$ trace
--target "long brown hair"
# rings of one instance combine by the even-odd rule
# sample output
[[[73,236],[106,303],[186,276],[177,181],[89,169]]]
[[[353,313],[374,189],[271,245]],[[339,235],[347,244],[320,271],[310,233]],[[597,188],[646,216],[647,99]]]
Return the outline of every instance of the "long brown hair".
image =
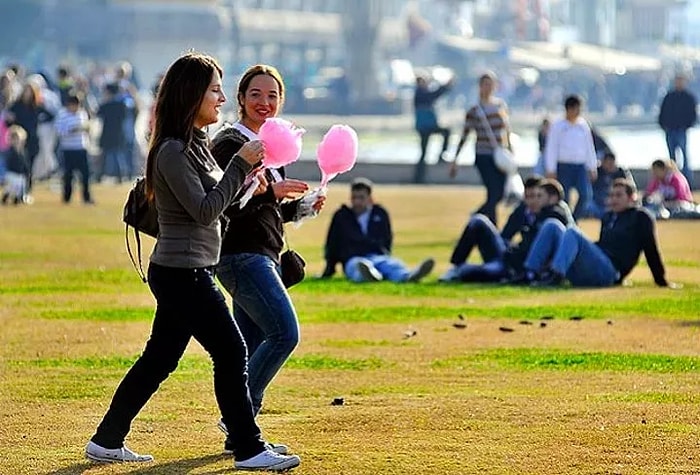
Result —
[[[264,64],[258,64],[248,68],[241,77],[238,84],[237,93],[238,112],[239,118],[243,118],[245,116],[245,112],[243,104],[243,100],[253,78],[259,75],[267,75],[272,77],[277,82],[279,90],[279,104],[278,109],[281,109],[284,103],[285,95],[285,89],[282,77],[278,70],[272,66]]]
[[[193,140],[195,120],[206,92],[211,83],[215,71],[223,77],[223,70],[216,60],[211,56],[199,53],[190,52],[185,54],[172,63],[165,74],[160,85],[156,99],[155,119],[149,145],[149,150],[146,162],[146,190],[149,201],[154,199],[153,174],[155,158],[162,143],[168,139],[179,139],[185,143],[185,149],[189,148]]]

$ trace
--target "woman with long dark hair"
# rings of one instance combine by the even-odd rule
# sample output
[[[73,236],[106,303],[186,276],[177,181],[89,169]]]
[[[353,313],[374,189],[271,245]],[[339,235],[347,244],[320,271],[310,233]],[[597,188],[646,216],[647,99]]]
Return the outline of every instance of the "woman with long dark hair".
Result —
[[[176,367],[190,340],[193,336],[212,357],[214,368],[214,390],[223,419],[229,427],[236,428],[231,433],[236,469],[284,471],[297,466],[300,461],[297,456],[280,455],[267,448],[256,423],[247,384],[245,344],[228,308],[224,297],[214,280],[214,267],[218,260],[221,243],[220,215],[233,201],[246,176],[264,155],[261,141],[251,141],[239,150],[222,171],[208,150],[208,140],[203,128],[217,121],[220,108],[226,99],[222,89],[222,69],[212,57],[191,52],[176,60],[165,75],[157,98],[155,123],[146,164],[146,186],[149,199],[154,199],[158,214],[159,232],[148,270],[148,283],[157,303],[151,334],[143,352],[118,386],[109,409],[86,448],[86,455],[91,460],[109,462],[115,461],[144,462],[152,460],[153,456],[136,454],[123,445],[132,421],[159,386]],[[243,228],[229,228],[228,233],[249,232]]]

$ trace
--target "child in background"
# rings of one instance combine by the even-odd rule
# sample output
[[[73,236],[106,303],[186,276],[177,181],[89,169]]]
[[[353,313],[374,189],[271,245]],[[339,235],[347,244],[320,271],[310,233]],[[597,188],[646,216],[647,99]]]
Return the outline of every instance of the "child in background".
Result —
[[[87,113],[81,105],[81,98],[74,93],[69,93],[66,98],[65,106],[58,114],[54,123],[59,139],[59,150],[63,158],[64,169],[63,184],[63,203],[69,203],[71,199],[73,176],[75,169],[81,174],[83,197],[84,204],[93,204],[90,193],[88,155],[87,151],[89,136],[89,121]]]
[[[9,144],[9,148],[5,153],[6,162],[5,185],[5,189],[2,196],[2,204],[6,205],[11,198],[15,206],[24,202],[27,188],[27,180],[29,172],[29,166],[25,151],[25,146],[27,138],[27,133],[23,128],[17,125],[13,125],[9,127],[7,134]]]

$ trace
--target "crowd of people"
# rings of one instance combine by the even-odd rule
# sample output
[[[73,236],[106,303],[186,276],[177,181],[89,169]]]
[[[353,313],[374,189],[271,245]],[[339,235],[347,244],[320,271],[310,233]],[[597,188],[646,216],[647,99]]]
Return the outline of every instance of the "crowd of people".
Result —
[[[236,469],[282,471],[296,467],[301,461],[286,444],[266,442],[256,421],[266,391],[300,341],[299,319],[283,278],[281,254],[285,244],[285,223],[301,221],[322,211],[326,198],[319,194],[310,206],[302,206],[309,184],[288,177],[284,168],[269,169],[262,166],[265,147],[258,134],[266,119],[278,116],[285,102],[285,85],[281,74],[271,65],[253,65],[242,74],[235,93],[238,120],[219,129],[211,139],[206,127],[219,121],[226,95],[222,85],[223,71],[214,57],[188,52],[173,62],[158,84],[149,130],[151,137],[145,164],[146,192],[158,211],[159,231],[148,269],[148,283],[157,303],[151,333],[142,353],[118,386],[107,411],[85,449],[86,457],[97,462],[149,462],[154,457],[133,452],[123,444],[135,417],[178,363],[192,337],[209,353],[214,363],[214,390],[221,417],[217,425],[225,434],[224,451],[233,455]],[[697,214],[688,181],[671,159],[654,161],[652,178],[642,200],[629,171],[617,166],[615,155],[581,115],[582,99],[574,94],[564,100],[564,117],[541,128],[542,173],[525,178],[522,197],[499,232],[496,213],[511,175],[496,158],[498,148],[510,148],[508,107],[495,95],[497,77],[488,72],[479,79],[479,103],[468,109],[455,156],[460,154],[472,130],[476,133],[475,162],[486,188],[487,199],[470,217],[438,282],[488,282],[508,285],[604,287],[620,284],[636,266],[642,253],[657,286],[676,286],[667,280],[655,229],[655,219]],[[74,171],[81,176],[83,202],[92,204],[91,177],[113,176],[119,182],[136,174],[134,122],[141,106],[126,63],[121,63],[104,79],[98,103],[66,67],[59,69],[55,92],[43,76],[23,77],[19,68],[10,68],[1,76],[3,204],[28,202],[32,184],[45,176],[37,172],[38,156],[54,154],[63,179],[63,202],[71,201]],[[350,202],[333,213],[325,244],[325,267],[319,278],[333,278],[339,263],[347,280],[358,283],[380,282],[419,283],[432,272],[437,262],[428,256],[412,268],[392,253],[393,233],[389,210],[374,200],[374,184],[367,178],[356,178],[350,185]],[[443,135],[442,159],[447,160],[448,136],[438,123],[432,104],[451,84],[432,90],[425,81],[418,83],[416,126],[421,138],[421,165],[431,134]],[[102,159],[96,171],[89,168],[90,121],[94,116],[102,125],[99,143]],[[600,218],[599,239],[594,243],[577,227],[580,219]],[[231,312],[216,279],[233,299]],[[481,263],[468,262],[475,247],[481,255]],[[572,212],[569,203],[572,188],[579,196]],[[454,156],[449,173],[458,173]],[[49,128],[43,140],[40,127]]]
[[[115,181],[130,180],[140,172],[142,160],[136,138],[136,120],[142,107],[138,92],[132,80],[132,70],[129,62],[120,62],[103,69],[93,71],[90,75],[79,74],[66,67],[59,67],[54,76],[44,73],[28,73],[21,65],[12,65],[0,72],[0,183],[5,183],[3,203],[32,203],[31,191],[35,182],[57,175],[62,179],[63,202],[70,203],[75,172],[81,179],[83,203],[93,204],[90,183],[111,176]]]

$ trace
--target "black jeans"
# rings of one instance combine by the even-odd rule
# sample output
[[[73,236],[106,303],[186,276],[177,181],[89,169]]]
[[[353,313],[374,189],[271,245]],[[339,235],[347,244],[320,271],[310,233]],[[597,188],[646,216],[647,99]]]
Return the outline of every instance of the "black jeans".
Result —
[[[63,188],[63,199],[66,203],[70,201],[72,194],[72,186],[74,171],[78,171],[81,177],[83,196],[83,201],[89,203],[91,200],[89,184],[89,171],[87,150],[63,150],[60,152],[63,156],[64,165]]]
[[[97,444],[107,448],[117,448],[122,446],[132,421],[160,385],[176,367],[191,337],[195,338],[212,357],[214,370],[214,390],[223,421],[229,429],[237,460],[243,460],[256,455],[265,449],[259,428],[256,424],[247,383],[247,351],[241,335],[228,309],[226,300],[213,279],[213,268],[190,269],[166,267],[151,263],[148,270],[148,282],[157,304],[151,335],[142,354],[125,376],[116,391],[109,409],[92,439]]]
[[[483,214],[489,218],[497,226],[496,211],[496,206],[503,199],[506,175],[496,167],[493,154],[477,154],[475,158],[475,165],[480,174],[482,181],[486,188],[487,194],[486,202],[475,212]]]
[[[453,265],[460,265],[465,263],[474,247],[477,245],[484,263],[490,262],[496,259],[502,259],[506,250],[506,244],[493,223],[483,215],[477,214],[470,219],[453,251],[450,261]]]
[[[440,127],[433,128],[435,129],[419,130],[421,154],[415,168],[414,179],[415,183],[425,183],[425,159],[429,140],[431,135],[438,134],[443,137],[442,148],[442,153],[446,152],[449,146],[450,131],[448,128]],[[438,161],[442,161],[443,157],[441,153]]]

